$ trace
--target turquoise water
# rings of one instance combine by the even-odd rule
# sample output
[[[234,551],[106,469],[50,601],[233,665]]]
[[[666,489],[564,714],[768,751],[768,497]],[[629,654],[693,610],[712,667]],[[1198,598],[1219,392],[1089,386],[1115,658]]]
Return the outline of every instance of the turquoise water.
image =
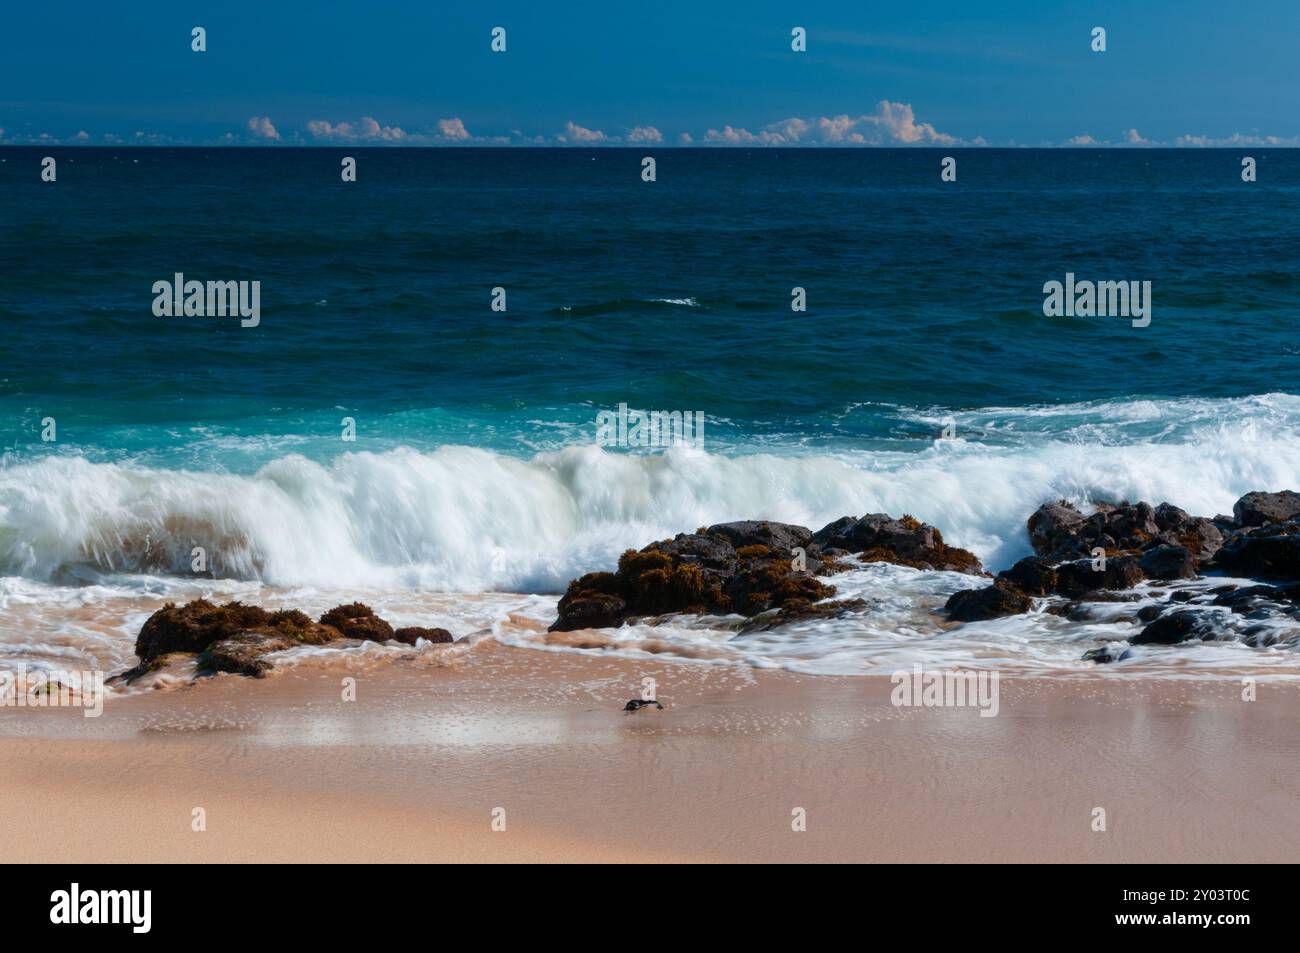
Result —
[[[1300,157],[1286,149],[1260,154],[1260,182],[1241,183],[1237,152],[1218,150],[958,150],[959,182],[940,183],[938,150],[661,150],[657,183],[641,183],[638,150],[64,150],[57,184],[38,181],[39,149],[0,149],[6,202],[0,290],[0,408],[7,447],[39,453],[39,418],[55,415],[65,443],[94,458],[249,472],[289,448],[323,461],[338,453],[339,418],[355,416],[366,447],[472,445],[522,457],[588,439],[597,410],[616,406],[703,411],[719,447],[879,448],[930,436],[913,412],[1175,397],[1220,398],[1293,391],[1300,348],[1295,301],[1300,285]],[[1138,330],[1121,318],[1044,318],[1042,284],[1071,272],[1100,280],[1151,280],[1154,305],[1152,326]],[[151,285],[179,271],[199,280],[261,280],[263,322],[250,330],[229,319],[153,317]],[[359,181],[341,183],[337,164],[344,151],[359,155]],[[808,312],[790,312],[791,287],[807,288]],[[492,287],[507,288],[508,311],[489,309]]]
[[[913,513],[997,570],[1029,552],[1024,520],[1044,500],[1146,499],[1213,516],[1249,490],[1300,488],[1299,291],[1300,158],[1285,150],[1259,152],[1259,182],[1242,184],[1235,151],[958,150],[958,183],[939,182],[940,150],[658,150],[658,182],[640,182],[640,152],[627,150],[357,150],[359,181],[339,181],[340,150],[60,150],[58,182],[39,182],[40,149],[0,149],[0,322],[0,663],[125,669],[139,625],[163,599],[231,598],[317,612],[360,596],[392,620],[537,646],[569,578],[612,565],[624,549],[725,519],[768,518],[818,527],[847,513]],[[1042,613],[947,628],[940,606],[974,577],[873,565],[835,577],[842,595],[866,599],[868,611],[742,639],[705,621],[620,629],[608,651],[730,662],[844,674],[887,671],[915,663],[1075,671],[1084,649],[1132,634],[1131,604],[1080,622]],[[1235,640],[1137,651],[1124,673],[1294,668],[1296,632],[1282,631],[1275,647],[1252,649]],[[1043,284],[1072,274],[1094,281],[1151,281],[1151,325],[1138,328],[1126,317],[1044,317]],[[260,281],[260,318],[155,316],[153,286],[179,272],[193,281]],[[596,445],[596,415],[619,407],[704,414],[701,445],[663,449]],[[807,311],[790,310],[794,286],[807,291]],[[506,288],[506,311],[491,310],[492,288]]]
[[[659,150],[657,183],[640,181],[640,150],[60,149],[58,183],[39,182],[40,149],[0,149],[5,225],[0,234],[0,416],[5,454],[0,476],[0,574],[49,582],[186,573],[193,545],[213,550],[217,576],[266,582],[556,592],[575,573],[607,565],[623,547],[723,519],[765,517],[817,525],[851,512],[913,512],[998,567],[1027,551],[1023,520],[1046,498],[1169,500],[1201,514],[1226,510],[1243,491],[1300,485],[1297,299],[1300,281],[1300,159],[1293,150],[1257,151],[1259,182],[1240,181],[1240,155],[1228,150],[957,150],[958,182],[939,182],[940,150]],[[594,446],[596,414],[618,407],[700,412],[706,421],[702,450],[664,453]],[[1152,282],[1152,323],[1137,329],[1125,317],[1045,318],[1042,285],[1070,273],[1089,279]],[[191,279],[261,281],[259,326],[228,317],[155,317],[152,286],[179,271]],[[342,154],[358,156],[358,182],[340,181]],[[790,310],[794,286],[806,288],[808,311]],[[504,313],[489,306],[496,286],[508,294]],[[57,423],[56,441],[41,440],[44,419]],[[356,441],[343,441],[345,417],[355,421]]]

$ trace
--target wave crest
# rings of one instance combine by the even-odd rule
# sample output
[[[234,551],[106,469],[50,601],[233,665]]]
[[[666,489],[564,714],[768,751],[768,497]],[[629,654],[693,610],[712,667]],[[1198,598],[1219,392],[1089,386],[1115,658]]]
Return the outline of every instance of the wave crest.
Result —
[[[1024,520],[1048,499],[1169,501],[1201,516],[1227,511],[1245,491],[1300,488],[1300,441],[1293,427],[1256,431],[1208,423],[1176,442],[1091,443],[1040,438],[1002,446],[947,439],[919,452],[857,452],[797,456],[764,454],[725,456],[679,447],[659,456],[634,456],[582,445],[525,459],[457,445],[423,453],[410,449],[342,454],[326,465],[289,454],[248,475],[168,470],[60,456],[0,467],[0,574],[54,582],[91,581],[112,573],[189,574],[193,547],[203,547],[214,576],[273,584],[462,591],[555,592],[581,572],[610,567],[623,549],[722,520],[765,518],[818,527],[841,516],[870,512],[909,513],[941,528],[949,542],[973,550],[996,569],[1029,552]]]

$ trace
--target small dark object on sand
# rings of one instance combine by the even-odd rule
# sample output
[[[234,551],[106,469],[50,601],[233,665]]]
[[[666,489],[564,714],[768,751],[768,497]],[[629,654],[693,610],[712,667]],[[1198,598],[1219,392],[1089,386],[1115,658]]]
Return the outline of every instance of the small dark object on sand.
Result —
[[[628,701],[623,710],[626,712],[633,712],[645,707],[653,706],[662,711],[664,707],[659,701],[649,700],[633,699]]]

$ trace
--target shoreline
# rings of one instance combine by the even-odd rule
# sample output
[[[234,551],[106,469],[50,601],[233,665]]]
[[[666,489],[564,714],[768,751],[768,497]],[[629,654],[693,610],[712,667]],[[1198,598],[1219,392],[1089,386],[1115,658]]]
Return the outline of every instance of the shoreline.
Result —
[[[1244,702],[1236,679],[1108,679],[1104,670],[1069,680],[1002,676],[999,715],[982,719],[975,708],[895,708],[887,676],[809,676],[770,670],[542,652],[485,641],[413,655],[454,656],[431,663],[298,665],[257,681],[224,674],[181,688],[112,701],[102,719],[85,719],[77,710],[0,710],[0,758],[21,767],[0,779],[0,809],[13,859],[21,861],[756,861],[1211,862],[1291,860],[1300,848],[1300,742],[1291,727],[1300,684],[1260,680],[1257,701]],[[646,677],[654,678],[664,711],[622,712]],[[1108,831],[1091,831],[1094,807],[1107,809]],[[356,678],[356,701],[341,701],[343,678]],[[207,830],[191,831],[193,808],[206,810]],[[791,831],[794,808],[806,810],[807,830]],[[490,829],[496,807],[506,809],[506,831]]]

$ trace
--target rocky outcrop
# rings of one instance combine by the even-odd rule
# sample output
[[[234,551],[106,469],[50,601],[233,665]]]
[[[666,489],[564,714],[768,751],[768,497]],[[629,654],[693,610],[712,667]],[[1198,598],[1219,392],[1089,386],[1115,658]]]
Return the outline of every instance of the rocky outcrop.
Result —
[[[267,637],[283,637],[299,644],[320,644],[341,637],[338,631],[313,622],[308,616],[296,610],[271,612],[235,601],[220,607],[200,598],[179,607],[169,603],[151,615],[138,634],[135,650],[142,662],[148,663],[165,654],[175,652],[202,653],[215,643],[252,633]]]
[[[1232,536],[1217,553],[1215,563],[1218,568],[1235,575],[1273,579],[1300,580],[1300,522],[1286,522],[1267,525]]]
[[[445,629],[406,628],[397,631],[361,602],[335,607],[324,614],[318,623],[299,610],[270,611],[235,601],[220,606],[199,598],[179,607],[170,602],[152,614],[144,624],[136,640],[136,652],[142,663],[122,675],[127,682],[156,669],[164,656],[183,655],[195,657],[199,671],[235,673],[259,678],[272,668],[269,654],[305,645],[318,645],[346,639],[385,641],[396,638],[413,646],[419,637],[435,643],[454,641]]]
[[[944,606],[951,620],[964,622],[984,620],[1028,612],[1033,606],[1033,597],[1056,595],[1078,598],[1102,599],[1104,591],[1129,589],[1141,582],[1144,576],[1137,559],[1130,555],[1106,559],[1104,566],[1096,566],[1091,558],[1071,561],[1054,566],[1040,557],[1027,557],[997,576],[993,585],[983,589],[961,591],[950,597]]]
[[[1058,583],[1058,574],[1055,567],[1049,561],[1036,557],[1026,557],[1018,562],[1010,569],[998,574],[998,582],[1011,586],[1029,596],[1046,596],[1056,591]]]
[[[1149,578],[1166,580],[1195,578],[1198,574],[1196,561],[1191,552],[1183,546],[1159,545],[1145,551],[1139,561],[1139,566],[1145,576]]]
[[[1063,500],[1058,502],[1043,504],[1028,520],[1028,529],[1030,541],[1035,553],[1044,558],[1057,561],[1085,554],[1087,550],[1080,538],[1085,519],[1073,504]]]
[[[1012,584],[999,580],[995,584],[984,588],[962,590],[955,593],[946,601],[945,608],[951,620],[965,622],[981,621],[1028,612],[1032,605],[1032,599]]]
[[[1161,545],[1179,546],[1187,550],[1198,563],[1208,562],[1223,543],[1225,527],[1231,529],[1230,523],[1221,525],[1216,521],[1205,517],[1192,517],[1181,509],[1168,503],[1163,503],[1155,508],[1155,520],[1159,531],[1146,548]]]
[[[1043,505],[1029,518],[1028,525],[1031,544],[1038,555],[1056,561],[1075,559],[1093,555],[1093,550],[1102,549],[1108,553],[1140,549],[1160,532],[1155,509],[1148,503],[1099,504],[1091,515],[1085,517],[1067,500]]]
[[[1242,527],[1257,527],[1273,523],[1294,521],[1300,518],[1300,493],[1288,490],[1277,492],[1264,492],[1256,491],[1245,494],[1235,504],[1233,510],[1235,522]]]
[[[332,627],[348,638],[380,642],[387,641],[394,638],[394,631],[391,625],[374,614],[373,610],[361,603],[355,602],[348,605],[342,605],[329,610],[320,619],[321,624]]]
[[[253,677],[264,677],[273,667],[272,662],[264,657],[272,653],[295,647],[301,643],[290,637],[259,632],[246,632],[236,636],[213,643],[198,657],[198,666],[200,670],[238,674]]]
[[[865,561],[883,561],[923,569],[952,571],[978,575],[983,571],[978,558],[968,551],[947,545],[938,529],[906,515],[898,519],[882,514],[870,514],[859,518],[845,517],[826,526],[812,536],[813,545],[823,551],[835,551],[855,554]]]
[[[1082,657],[1082,661],[1092,661],[1099,664],[1106,664],[1125,661],[1132,656],[1132,651],[1120,645],[1115,645],[1113,643],[1086,651]]]
[[[1098,548],[1110,555],[1134,554],[1163,546],[1177,546],[1185,549],[1198,561],[1208,561],[1222,544],[1224,532],[1215,521],[1202,517],[1193,517],[1172,504],[1163,503],[1155,507],[1148,503],[1099,503],[1094,513],[1085,517],[1069,502],[1060,501],[1042,505],[1028,520],[1030,543],[1038,555],[1055,562],[1092,556]]]
[[[1098,564],[1091,559],[1082,559],[1063,563],[1056,567],[1056,585],[1052,591],[1056,594],[1077,598],[1096,591],[1131,589],[1145,578],[1137,558],[1128,555],[1104,559],[1104,563]]]
[[[807,551],[812,535],[806,528],[771,522],[726,523],[651,544],[640,551],[629,550],[620,557],[617,571],[590,573],[570,583],[558,606],[558,616],[550,631],[614,627],[633,619],[679,613],[723,615],[733,613],[752,617],[779,608],[793,615],[834,594],[834,588],[821,582],[812,574],[821,568],[822,556]],[[796,569],[790,550],[804,547],[807,571]]]
[[[396,641],[413,646],[421,639],[434,644],[444,644],[453,642],[454,638],[448,630],[441,628],[403,627],[395,630],[393,636]]]
[[[739,521],[711,526],[706,531],[708,535],[721,539],[737,550],[751,546],[763,546],[773,551],[788,553],[794,548],[801,547],[806,549],[812,541],[813,533],[804,526],[766,521]]]
[[[550,631],[614,627],[629,621],[678,613],[746,616],[742,631],[809,618],[840,614],[862,607],[856,600],[825,604],[836,589],[816,578],[844,570],[840,557],[855,554],[865,561],[883,561],[917,568],[981,573],[979,561],[971,552],[947,545],[938,529],[906,515],[898,519],[881,514],[839,519],[815,533],[803,526],[767,521],[742,521],[714,525],[623,553],[615,572],[594,572],[569,583]],[[804,570],[794,565],[796,557],[805,560]]]
[[[1213,639],[1218,628],[1212,616],[1206,613],[1191,609],[1179,609],[1158,617],[1129,640],[1134,645],[1151,644],[1175,644],[1194,639]]]

